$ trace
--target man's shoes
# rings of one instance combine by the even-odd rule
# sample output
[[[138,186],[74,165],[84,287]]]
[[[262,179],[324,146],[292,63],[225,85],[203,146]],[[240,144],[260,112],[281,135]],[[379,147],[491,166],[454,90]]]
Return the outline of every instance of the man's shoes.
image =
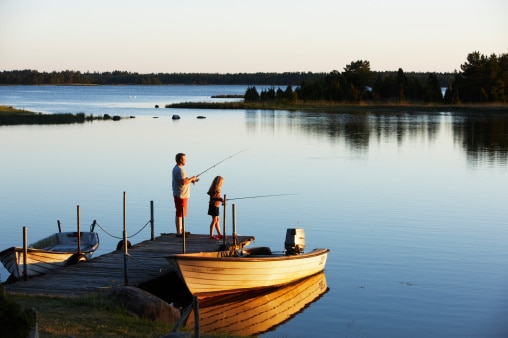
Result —
[[[186,238],[187,236],[188,238],[191,233],[186,231],[185,234]],[[177,237],[182,237],[182,234],[177,233],[176,236]]]

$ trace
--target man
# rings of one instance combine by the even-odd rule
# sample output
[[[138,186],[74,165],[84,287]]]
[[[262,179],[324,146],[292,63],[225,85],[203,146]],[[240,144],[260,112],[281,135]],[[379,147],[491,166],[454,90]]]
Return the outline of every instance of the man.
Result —
[[[186,163],[186,155],[183,153],[178,153],[175,157],[176,164],[172,171],[172,187],[173,193],[176,212],[175,219],[176,230],[177,236],[182,236],[182,217],[187,217],[188,199],[190,196],[190,183],[195,184],[198,180],[197,176],[188,177],[184,167]]]

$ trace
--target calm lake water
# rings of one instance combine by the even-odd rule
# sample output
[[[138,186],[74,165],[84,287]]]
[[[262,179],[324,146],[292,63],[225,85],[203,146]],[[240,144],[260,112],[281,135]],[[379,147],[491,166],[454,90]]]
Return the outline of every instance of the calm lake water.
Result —
[[[216,174],[225,177],[223,193],[232,198],[285,194],[281,196],[239,199],[235,201],[238,233],[257,237],[254,244],[283,250],[286,228],[300,227],[305,230],[307,249],[326,247],[331,250],[325,272],[329,291],[297,314],[260,337],[508,337],[508,114],[414,113],[379,114],[374,112],[327,113],[254,110],[178,110],[154,107],[174,102],[211,100],[213,94],[244,94],[246,86],[121,86],[88,87],[17,86],[0,88],[0,104],[41,112],[61,112],[134,116],[117,122],[101,121],[75,125],[15,126],[0,127],[0,232],[0,249],[22,244],[22,227],[27,226],[30,243],[58,230],[57,219],[61,220],[64,232],[74,230],[76,225],[76,207],[80,205],[82,226],[87,227],[94,219],[111,234],[121,237],[123,222],[123,192],[127,197],[127,225],[129,234],[134,234],[149,221],[151,200],[155,203],[155,233],[174,232],[170,174],[176,152],[187,153],[187,172],[192,175],[201,172],[230,155],[244,150],[201,176],[201,181],[192,188],[186,227],[193,233],[207,233],[210,220],[207,214],[207,189]],[[99,255],[114,250],[118,240],[99,229],[101,240]],[[146,228],[130,240],[134,243],[150,238],[150,230]],[[8,276],[2,267],[0,277],[4,281]],[[171,120],[173,114],[181,115],[181,120]]]

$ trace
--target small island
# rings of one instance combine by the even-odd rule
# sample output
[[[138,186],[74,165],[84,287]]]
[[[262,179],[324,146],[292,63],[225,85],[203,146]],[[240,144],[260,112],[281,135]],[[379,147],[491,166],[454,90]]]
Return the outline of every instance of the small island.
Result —
[[[9,125],[32,124],[65,124],[82,123],[95,120],[119,120],[120,116],[111,116],[107,114],[103,116],[95,116],[91,115],[87,116],[83,113],[73,114],[69,113],[59,114],[43,114],[15,108],[10,106],[0,106],[0,125]]]

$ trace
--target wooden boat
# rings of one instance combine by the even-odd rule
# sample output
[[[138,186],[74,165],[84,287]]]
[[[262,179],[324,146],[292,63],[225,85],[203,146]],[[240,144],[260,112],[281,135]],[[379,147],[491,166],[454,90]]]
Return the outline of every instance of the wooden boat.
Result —
[[[53,269],[67,265],[91,259],[93,252],[99,247],[99,238],[97,232],[80,232],[80,250],[78,253],[78,232],[61,232],[55,233],[37,242],[30,245],[26,250],[26,273],[27,277],[43,274]],[[24,274],[24,247],[12,247],[0,252],[0,260],[4,266],[10,273],[12,278],[21,279]]]
[[[234,335],[251,336],[256,336],[271,330],[292,318],[323,296],[328,290],[325,274],[322,272],[302,280],[276,288],[265,289],[258,291],[207,298],[199,301],[199,317],[200,331],[208,333],[226,333]],[[190,315],[186,325],[190,330],[194,325],[194,316]]]
[[[191,293],[197,296],[206,297],[216,294],[239,292],[255,289],[280,286],[308,277],[323,271],[325,267],[329,249],[315,249],[308,253],[287,254],[289,252],[272,253],[270,249],[266,247],[259,248],[244,249],[240,252],[232,251],[207,252],[184,254],[174,254],[166,257],[173,269],[177,271]]]

